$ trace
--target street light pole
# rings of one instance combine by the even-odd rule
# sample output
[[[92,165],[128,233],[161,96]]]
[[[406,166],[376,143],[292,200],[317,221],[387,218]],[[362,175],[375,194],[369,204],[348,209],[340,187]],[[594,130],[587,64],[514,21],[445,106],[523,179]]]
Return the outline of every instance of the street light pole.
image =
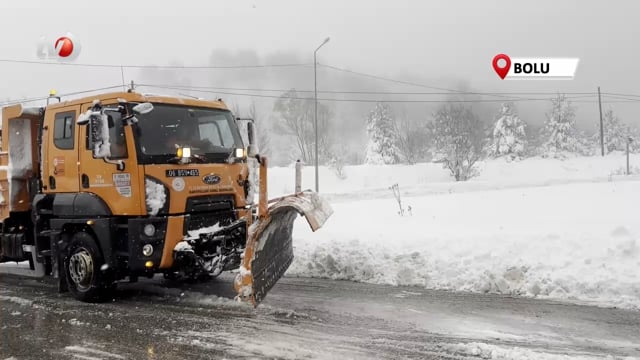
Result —
[[[330,38],[328,36],[316,49],[314,52],[314,108],[314,121],[315,143],[315,190],[318,194],[319,190],[319,171],[318,140],[318,111],[317,88],[317,65],[316,56],[319,49],[324,45],[329,42]]]

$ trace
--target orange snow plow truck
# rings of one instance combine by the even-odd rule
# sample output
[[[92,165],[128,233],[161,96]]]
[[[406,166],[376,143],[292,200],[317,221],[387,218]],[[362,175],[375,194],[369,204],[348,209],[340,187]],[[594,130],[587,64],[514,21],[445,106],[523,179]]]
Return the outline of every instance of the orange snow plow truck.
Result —
[[[118,280],[136,281],[140,276],[152,277],[160,273],[171,279],[215,277],[224,271],[236,271],[234,286],[239,299],[257,306],[290,265],[293,259],[292,232],[295,219],[302,214],[314,231],[320,228],[332,213],[331,207],[313,191],[302,191],[273,200],[267,199],[267,159],[256,152],[252,120],[235,118],[223,102],[141,94],[130,90],[67,101],[58,100],[43,107],[8,106],[2,109],[2,147],[0,153],[0,262],[17,264],[1,264],[0,272],[42,277],[51,276],[57,279],[60,293],[68,291],[80,301],[97,302],[110,298]],[[239,123],[247,120],[247,146],[242,138]],[[253,203],[254,193],[258,193],[258,204]]]

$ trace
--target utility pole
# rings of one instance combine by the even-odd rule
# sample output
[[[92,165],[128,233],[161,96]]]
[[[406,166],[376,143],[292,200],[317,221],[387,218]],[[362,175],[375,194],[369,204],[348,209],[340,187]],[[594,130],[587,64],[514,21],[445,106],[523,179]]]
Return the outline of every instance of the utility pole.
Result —
[[[120,66],[121,74],[122,84],[123,92],[126,91],[126,87],[124,73],[124,68],[122,65]]]
[[[630,144],[633,140],[633,138],[632,137],[628,135],[627,137],[626,148],[626,174],[629,175],[630,175],[630,163],[629,158],[630,148]]]
[[[600,88],[598,85],[598,101],[599,105],[600,121],[600,133],[601,151],[601,155],[604,156],[605,155],[604,144],[604,136],[603,119],[601,101],[601,97]]]
[[[319,173],[318,140],[318,111],[317,88],[317,73],[316,66],[317,64],[316,55],[319,49],[328,42],[329,42],[330,38],[328,36],[316,49],[314,52],[314,103],[315,109],[314,121],[315,143],[315,191],[319,194]]]
[[[630,163],[629,159],[630,143],[631,138],[629,137],[627,138],[626,147],[626,175],[630,175]]]

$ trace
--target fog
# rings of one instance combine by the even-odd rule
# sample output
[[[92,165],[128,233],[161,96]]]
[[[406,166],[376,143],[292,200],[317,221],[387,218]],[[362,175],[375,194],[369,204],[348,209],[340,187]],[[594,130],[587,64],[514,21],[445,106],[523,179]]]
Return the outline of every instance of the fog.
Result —
[[[318,51],[318,97],[334,109],[336,129],[350,141],[362,141],[362,123],[373,102],[334,101],[339,100],[393,100],[394,112],[427,121],[440,103],[399,101],[440,101],[449,99],[459,91],[511,93],[595,92],[600,85],[604,93],[640,94],[636,85],[640,79],[635,38],[640,32],[636,18],[640,10],[640,3],[632,1],[540,1],[536,2],[490,1],[353,1],[245,0],[205,2],[145,1],[110,1],[107,7],[94,8],[95,2],[75,1],[4,1],[0,6],[0,29],[4,35],[0,59],[36,61],[36,45],[41,36],[55,37],[70,31],[83,46],[77,64],[126,65],[122,68],[0,62],[0,101],[46,96],[52,87],[62,93],[112,86],[133,81],[138,84],[243,89],[206,91],[140,88],[144,92],[179,93],[210,98],[221,98],[243,110],[251,101],[255,102],[261,117],[272,119],[273,98],[292,87],[311,98],[313,87],[313,51],[328,35],[332,40]],[[491,60],[496,53],[506,53],[512,56],[580,57],[575,80],[501,81],[491,67]],[[550,105],[543,95],[515,95],[529,100],[516,102],[522,118],[532,124],[541,124]],[[599,116],[596,96],[574,98],[579,128],[593,130]],[[640,103],[604,96],[603,107],[612,107],[624,122],[639,124],[637,114]],[[505,96],[473,96],[486,102],[471,104],[480,116],[490,121]],[[281,67],[194,69],[162,69],[131,67],[137,65],[227,66],[301,64],[297,66]],[[354,94],[327,93],[323,91],[409,92],[436,92],[440,95]],[[366,74],[398,81],[385,81]],[[341,71],[324,65],[352,71]]]

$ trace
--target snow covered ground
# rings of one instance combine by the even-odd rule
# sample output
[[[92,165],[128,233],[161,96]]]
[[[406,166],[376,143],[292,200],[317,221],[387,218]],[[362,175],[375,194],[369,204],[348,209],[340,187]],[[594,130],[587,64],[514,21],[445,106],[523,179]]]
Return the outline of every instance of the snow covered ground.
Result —
[[[397,182],[406,194],[419,194],[444,193],[485,189],[500,189],[508,187],[535,186],[579,182],[606,181],[621,177],[615,173],[624,171],[626,163],[625,155],[621,153],[614,153],[606,156],[578,157],[565,160],[547,159],[538,157],[512,162],[502,159],[489,160],[478,163],[480,175],[466,182],[454,182],[447,170],[437,163],[423,163],[410,166],[404,165],[384,165],[344,166],[345,179],[341,179],[330,169],[320,166],[320,192],[332,199],[338,201],[355,198],[388,197],[393,195],[387,188]],[[289,167],[269,168],[269,196],[273,197],[294,192],[295,169],[293,165]],[[314,189],[314,166],[306,166],[303,171],[303,189]],[[633,170],[640,171],[640,154],[631,154],[630,163]]]
[[[320,190],[332,203],[335,213],[320,231],[312,233],[301,218],[296,224],[294,240],[296,258],[287,275],[334,278],[393,285],[412,285],[428,288],[534,296],[640,309],[640,224],[637,210],[640,198],[640,177],[613,175],[626,163],[622,153],[604,157],[579,157],[563,161],[537,158],[509,163],[503,160],[491,160],[481,164],[481,175],[465,183],[454,183],[439,164],[423,164],[412,166],[363,166],[346,168],[347,178],[341,181],[327,169],[322,169]],[[293,168],[271,169],[270,197],[293,190]],[[399,216],[397,203],[388,187],[395,183],[400,186],[404,206],[412,206],[412,215]],[[307,168],[303,177],[306,181],[303,188],[313,188],[313,168]],[[640,156],[633,156],[631,162],[640,165]]]

